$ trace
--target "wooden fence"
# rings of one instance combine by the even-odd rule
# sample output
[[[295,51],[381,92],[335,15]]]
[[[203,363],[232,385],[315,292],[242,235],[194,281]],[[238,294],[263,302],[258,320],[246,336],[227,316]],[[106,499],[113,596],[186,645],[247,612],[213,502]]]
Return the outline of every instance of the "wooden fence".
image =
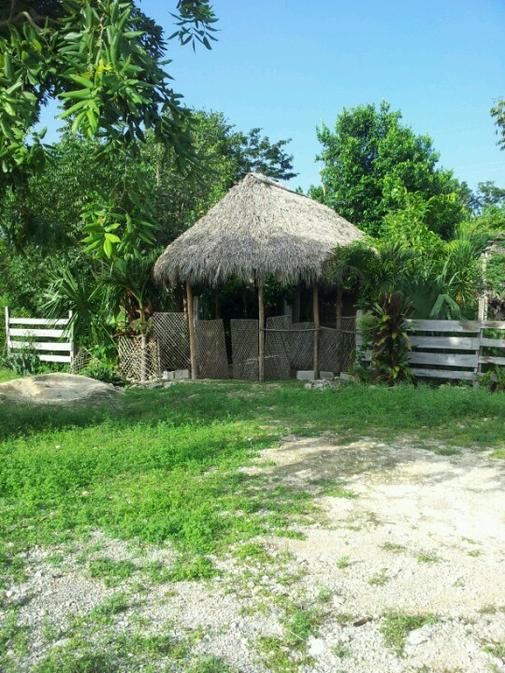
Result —
[[[52,319],[17,317],[10,317],[8,307],[5,307],[5,323],[7,351],[9,355],[24,349],[31,349],[36,352],[42,362],[62,363],[72,365],[74,360],[75,350],[71,319],[73,314],[69,312],[68,318],[60,319]]]
[[[407,320],[407,329],[409,333],[411,348],[409,358],[412,374],[417,377],[476,381],[486,371],[496,366],[505,366],[505,321],[495,321],[417,320]],[[356,339],[357,349],[363,360],[370,360],[371,353],[362,351],[363,339],[361,334],[358,330]]]

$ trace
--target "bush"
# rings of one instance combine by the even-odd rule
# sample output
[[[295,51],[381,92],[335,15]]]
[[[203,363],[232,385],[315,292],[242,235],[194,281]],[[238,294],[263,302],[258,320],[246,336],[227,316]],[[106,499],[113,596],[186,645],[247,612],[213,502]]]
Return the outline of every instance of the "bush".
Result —
[[[481,380],[482,384],[492,392],[505,392],[505,369],[496,365],[495,368],[488,371],[484,374]]]
[[[410,344],[406,328],[406,321],[412,310],[412,304],[399,293],[386,293],[372,307],[370,313],[364,322],[363,329],[365,336],[371,350],[371,374],[378,380],[392,385],[402,381],[410,381],[412,377],[410,371],[408,359]]]
[[[36,374],[40,372],[42,365],[39,357],[34,349],[30,348],[26,348],[12,353],[4,359],[7,367],[11,369],[17,374],[21,376],[26,376]]]
[[[115,385],[121,385],[125,383],[117,371],[116,361],[114,357],[115,351],[109,346],[95,346],[85,351],[90,355],[89,361],[83,369],[79,370],[79,374]]]

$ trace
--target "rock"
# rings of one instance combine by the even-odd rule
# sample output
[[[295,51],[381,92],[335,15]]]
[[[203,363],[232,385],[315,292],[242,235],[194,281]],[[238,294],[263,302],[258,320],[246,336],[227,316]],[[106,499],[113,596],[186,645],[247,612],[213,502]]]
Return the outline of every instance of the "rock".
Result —
[[[43,405],[70,405],[78,403],[95,404],[109,403],[118,401],[122,391],[114,386],[88,377],[61,373],[55,373],[28,377],[0,384],[0,403],[4,402]]]
[[[422,627],[414,630],[410,632],[407,638],[406,644],[409,646],[414,647],[429,641],[433,630],[431,625],[426,625]]]
[[[329,380],[325,379],[320,379],[316,380],[312,380],[304,384],[304,388],[306,389],[323,390],[332,387],[334,387],[335,383]]]
[[[308,648],[308,654],[313,657],[318,657],[323,655],[326,649],[325,643],[323,639],[312,637],[310,637],[307,644]]]
[[[296,373],[296,378],[299,380],[314,380],[314,370],[298,370]],[[327,380],[334,380],[334,373],[329,371],[320,371],[320,378]]]

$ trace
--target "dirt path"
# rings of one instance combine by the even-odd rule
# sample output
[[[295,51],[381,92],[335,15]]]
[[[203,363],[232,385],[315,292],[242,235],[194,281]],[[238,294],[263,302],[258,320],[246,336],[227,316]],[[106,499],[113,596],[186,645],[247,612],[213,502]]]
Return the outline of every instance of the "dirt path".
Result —
[[[364,441],[336,448],[330,438],[306,439],[289,438],[280,448],[265,451],[261,459],[273,463],[267,469],[293,486],[342,479],[356,498],[323,497],[320,501],[326,513],[326,522],[320,526],[304,528],[304,540],[271,541],[279,548],[290,551],[305,565],[304,582],[309,592],[322,584],[334,593],[334,610],[373,619],[361,628],[338,628],[330,617],[313,647],[318,656],[313,670],[332,671],[337,664],[331,653],[342,639],[348,644],[348,655],[340,665],[346,671],[475,671],[505,670],[504,662],[483,651],[499,644],[505,649],[505,464],[482,453],[466,451],[447,457],[406,444],[390,446]],[[378,631],[378,621],[387,611],[435,616],[437,622],[407,636],[404,658],[391,660]]]

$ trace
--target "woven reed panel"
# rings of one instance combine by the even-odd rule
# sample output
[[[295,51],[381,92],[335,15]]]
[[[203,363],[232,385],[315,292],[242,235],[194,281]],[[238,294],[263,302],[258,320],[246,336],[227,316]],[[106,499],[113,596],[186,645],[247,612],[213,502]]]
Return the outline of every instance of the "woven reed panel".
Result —
[[[258,380],[258,321],[254,319],[232,319],[230,322],[232,347],[233,377],[237,379],[241,379]]]
[[[159,352],[158,344],[156,340],[148,341],[144,349],[142,342],[142,336],[136,336],[132,337],[120,336],[118,342],[119,370],[122,377],[126,380],[136,382],[159,378],[161,376]]]
[[[154,336],[159,345],[159,349],[160,365],[161,371],[171,371],[177,369],[188,369],[190,365],[189,340],[187,321],[184,313],[178,312],[167,313],[154,313],[152,319]]]
[[[313,368],[313,347],[314,331],[292,331],[289,338],[290,347],[289,354],[291,368],[298,370],[308,370]],[[292,330],[312,330],[315,324],[311,322],[301,322],[291,324]]]
[[[266,319],[265,346],[265,378],[270,380],[285,379],[290,378],[290,362],[289,357],[290,345],[289,338],[291,333],[284,331],[268,331],[271,330],[288,330],[291,325],[290,316],[276,316]]]
[[[350,371],[354,364],[355,360],[356,338],[356,320],[354,316],[342,317],[341,349],[341,367],[344,372]]]
[[[325,327],[321,327],[320,334],[320,369],[326,371],[335,372],[337,368],[337,349],[338,345],[337,340],[337,330]]]
[[[215,320],[199,320],[195,322],[195,328],[197,347],[197,352],[198,374],[200,378],[222,379],[229,378],[229,369],[226,348],[223,319]]]

